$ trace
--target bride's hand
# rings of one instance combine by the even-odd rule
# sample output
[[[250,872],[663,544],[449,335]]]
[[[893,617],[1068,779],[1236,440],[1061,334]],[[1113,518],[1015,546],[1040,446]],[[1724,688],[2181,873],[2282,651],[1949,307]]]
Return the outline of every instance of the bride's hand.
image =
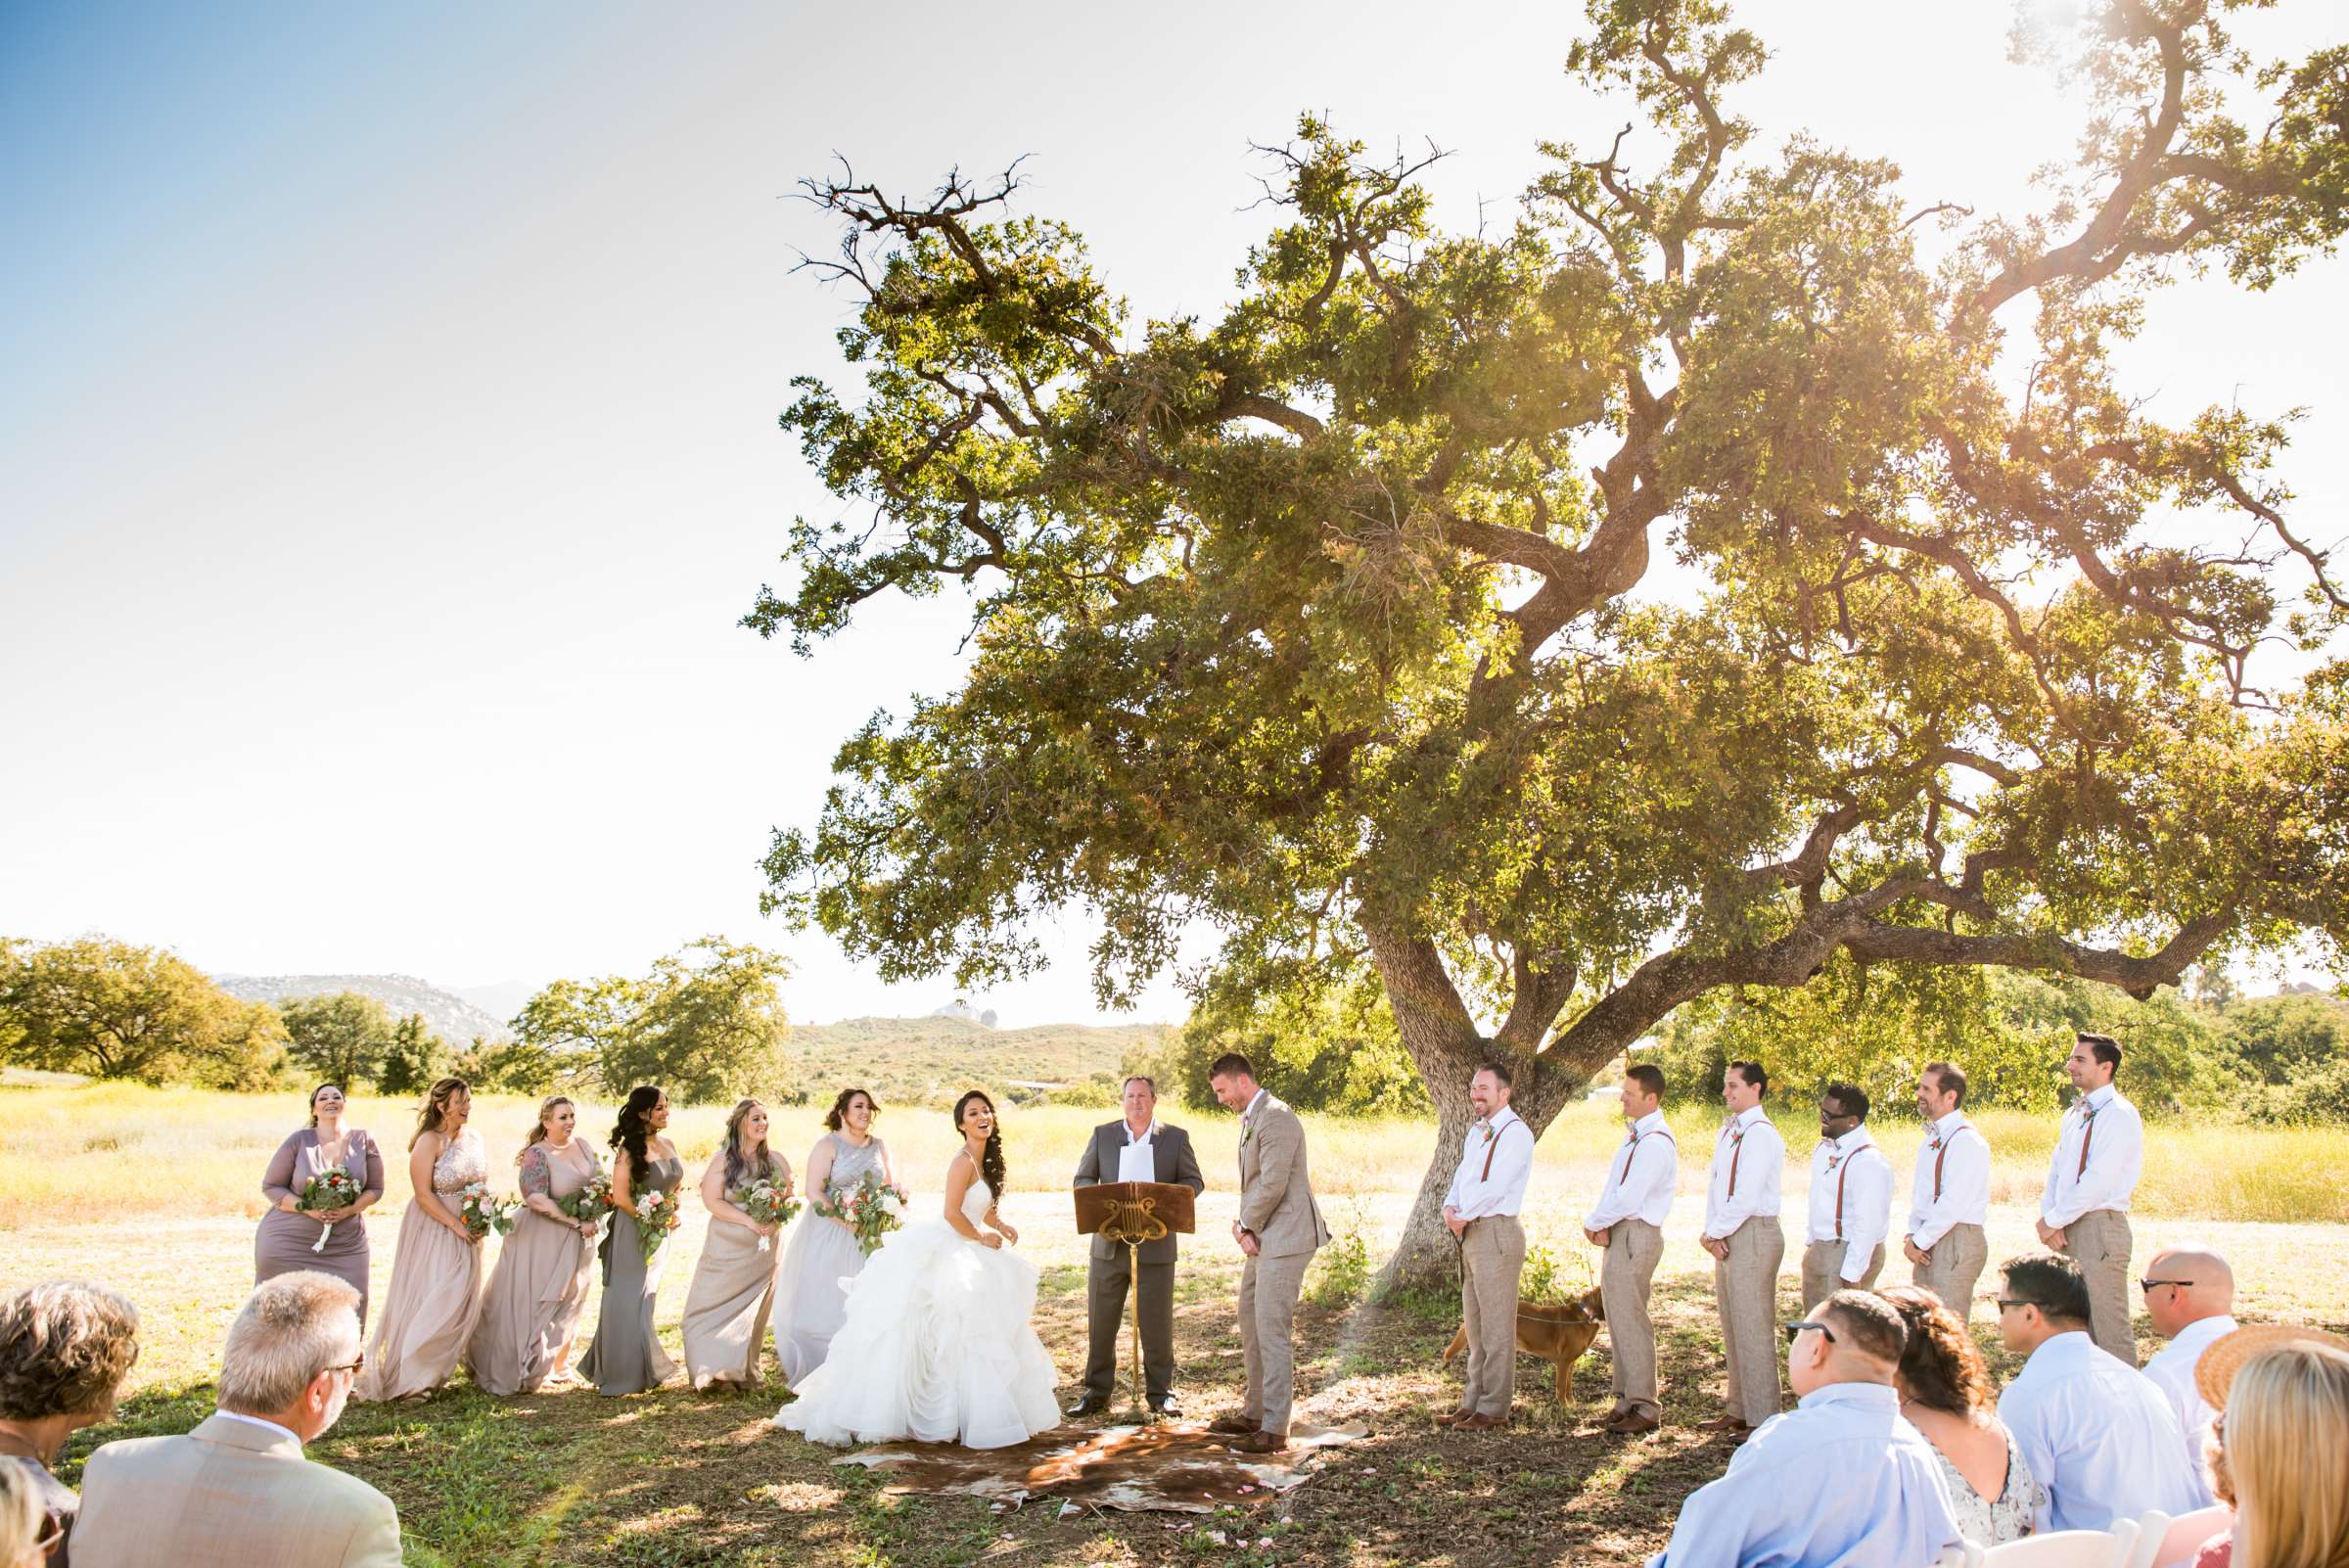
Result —
[[[997,1221],[994,1227],[1009,1244],[1017,1245],[1019,1238],[1019,1234],[1015,1227],[1004,1222]]]
[[[981,1232],[979,1239],[982,1244],[991,1249],[999,1250],[1004,1244],[1003,1236],[990,1231]]]

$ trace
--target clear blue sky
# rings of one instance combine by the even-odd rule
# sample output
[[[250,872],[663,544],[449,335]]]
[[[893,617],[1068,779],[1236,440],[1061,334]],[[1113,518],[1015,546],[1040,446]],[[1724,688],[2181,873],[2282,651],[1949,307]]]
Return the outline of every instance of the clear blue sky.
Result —
[[[809,662],[735,628],[797,513],[829,505],[773,423],[793,373],[833,374],[844,300],[788,268],[832,235],[787,193],[838,151],[895,188],[1029,155],[1034,207],[1074,220],[1141,312],[1214,311],[1263,225],[1246,142],[1280,138],[1308,107],[1377,142],[1430,135],[1457,153],[1435,177],[1450,223],[1505,208],[1538,167],[1537,137],[1606,135],[1621,111],[1571,97],[1558,69],[1579,17],[1571,7],[1385,5],[694,7],[123,5],[73,2],[0,8],[0,665],[9,706],[0,763],[0,931],[50,939],[91,929],[167,945],[217,971],[405,971],[456,985],[631,969],[706,930],[772,943],[796,956],[795,1016],[927,1009],[948,982],[890,991],[816,937],[789,938],[757,916],[758,861],[773,824],[813,820],[835,744],[872,711],[952,683],[960,604],[880,605]],[[1748,106],[1773,140],[1799,127],[1904,161],[1918,198],[2017,208],[2031,163],[2067,140],[2073,110],[2048,80],[2004,62],[2004,9],[1776,0],[1741,10],[1779,56]],[[2333,538],[2349,487],[2349,397],[2339,353],[2344,268],[2331,263],[2258,300],[2200,288],[2160,308],[2137,359],[2164,399],[2313,407],[2296,469],[2304,531]],[[1075,919],[1067,964],[990,998],[1010,1023],[1093,1017]],[[2307,41],[2338,7],[2298,0],[2254,35]],[[1165,988],[1144,1016],[1180,1011]]]

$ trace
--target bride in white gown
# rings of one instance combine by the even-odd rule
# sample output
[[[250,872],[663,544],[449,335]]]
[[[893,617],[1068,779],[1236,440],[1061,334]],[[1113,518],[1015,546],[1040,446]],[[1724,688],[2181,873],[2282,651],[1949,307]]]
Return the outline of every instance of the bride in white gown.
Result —
[[[1017,1444],[1059,1424],[1055,1369],[1032,1324],[1039,1270],[1009,1248],[1019,1235],[994,1210],[1005,1177],[995,1108],[985,1093],[972,1089],[955,1104],[954,1120],[967,1141],[946,1168],[944,1215],[894,1232],[849,1285],[845,1318],[824,1363],[798,1385],[797,1398],[774,1416],[772,1424],[832,1446],[912,1438],[989,1450]]]

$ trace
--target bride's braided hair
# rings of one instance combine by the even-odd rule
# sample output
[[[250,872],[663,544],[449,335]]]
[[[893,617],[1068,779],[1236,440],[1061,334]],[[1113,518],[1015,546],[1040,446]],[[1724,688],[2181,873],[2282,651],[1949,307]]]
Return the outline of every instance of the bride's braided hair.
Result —
[[[999,1199],[1005,1190],[1006,1165],[1002,1149],[1002,1137],[999,1116],[995,1116],[980,1164],[980,1172],[994,1196]],[[984,1091],[974,1089],[964,1093],[956,1103],[953,1112],[953,1122],[958,1133],[962,1130],[965,1110],[974,1100],[986,1104],[992,1117],[996,1111],[993,1102]]]

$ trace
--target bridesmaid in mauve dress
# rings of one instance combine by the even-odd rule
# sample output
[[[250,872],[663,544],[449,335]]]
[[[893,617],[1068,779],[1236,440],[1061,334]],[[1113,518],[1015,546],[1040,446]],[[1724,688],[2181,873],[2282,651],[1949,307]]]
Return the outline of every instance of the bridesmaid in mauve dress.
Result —
[[[654,1315],[661,1271],[668,1256],[665,1240],[648,1263],[640,1246],[635,1200],[647,1192],[676,1190],[684,1171],[672,1144],[661,1132],[669,1120],[670,1104],[658,1086],[641,1085],[631,1090],[610,1142],[618,1150],[612,1174],[613,1212],[610,1231],[604,1240],[605,1283],[596,1334],[579,1371],[606,1396],[627,1395],[657,1387],[677,1372],[655,1333]]]
[[[728,1118],[724,1142],[712,1158],[699,1187],[711,1221],[685,1307],[682,1327],[686,1372],[696,1390],[720,1381],[752,1388],[759,1383],[759,1364],[772,1306],[782,1249],[777,1243],[778,1223],[756,1221],[729,1197],[733,1191],[764,1178],[789,1195],[792,1179],[789,1164],[767,1148],[768,1112],[754,1098],[744,1098]]]
[[[479,1134],[470,1129],[470,1090],[463,1080],[449,1076],[432,1085],[410,1147],[411,1199],[401,1222],[388,1298],[351,1397],[362,1402],[384,1402],[431,1392],[451,1376],[473,1325],[480,1292],[482,1263],[480,1241],[464,1223],[461,1211],[465,1189],[485,1180],[484,1158]]]
[[[496,1398],[530,1393],[575,1380],[569,1361],[578,1322],[587,1299],[601,1220],[576,1221],[558,1206],[600,1174],[599,1162],[584,1140],[575,1137],[577,1110],[567,1096],[555,1095],[542,1102],[538,1123],[518,1160],[523,1204],[513,1232],[503,1242],[464,1361],[477,1386]]]
[[[289,1136],[270,1159],[261,1187],[273,1207],[262,1219],[255,1239],[255,1285],[284,1272],[319,1269],[344,1279],[359,1292],[359,1317],[364,1326],[368,1305],[370,1256],[363,1212],[383,1197],[385,1176],[380,1151],[366,1131],[345,1126],[345,1095],[340,1085],[320,1084],[310,1095],[310,1125]],[[349,1208],[329,1212],[297,1213],[296,1206],[308,1181],[333,1166],[342,1165],[362,1188],[359,1200]],[[322,1249],[314,1251],[330,1222]]]
[[[811,1152],[806,1174],[810,1207],[798,1219],[786,1249],[774,1312],[778,1355],[787,1385],[794,1387],[823,1362],[844,1317],[847,1282],[862,1271],[866,1260],[852,1231],[844,1222],[816,1215],[812,1206],[817,1199],[834,1203],[871,1172],[899,1192],[886,1144],[870,1132],[880,1108],[867,1091],[853,1087],[842,1090],[823,1122],[828,1131]]]

